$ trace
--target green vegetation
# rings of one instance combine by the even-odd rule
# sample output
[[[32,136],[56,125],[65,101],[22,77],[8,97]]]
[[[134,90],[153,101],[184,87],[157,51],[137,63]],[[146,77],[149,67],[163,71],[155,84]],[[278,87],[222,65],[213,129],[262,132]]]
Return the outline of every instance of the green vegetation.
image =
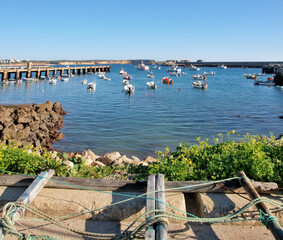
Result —
[[[238,143],[229,139],[230,135],[235,133],[235,131],[227,132],[228,140],[223,143],[223,135],[219,134],[218,138],[213,138],[214,145],[209,145],[209,139],[202,141],[198,138],[199,144],[192,146],[180,143],[175,152],[170,153],[168,149],[163,152],[159,152],[160,161],[154,164],[150,165],[147,174],[156,173],[164,173],[167,180],[183,181],[196,180],[218,180],[236,176],[239,171],[243,171],[252,179],[259,181],[272,181],[282,183],[283,177],[283,142],[275,140],[274,135],[269,138],[262,136],[251,136],[248,134]],[[141,172],[140,176],[144,175]]]
[[[95,178],[102,178],[109,175],[113,174],[116,170],[124,171],[124,168],[111,166],[97,167],[86,166],[83,158],[79,159],[73,158],[74,159],[68,159],[67,153],[60,154],[54,155],[55,154],[44,150],[40,155],[36,148],[28,147],[19,147],[11,143],[7,145],[2,143],[0,146],[0,169],[2,170],[9,171],[26,174],[36,175],[42,171],[46,171],[50,169],[54,169],[57,176],[68,177]],[[67,160],[70,160],[74,163],[74,167],[71,168],[63,162]]]
[[[137,166],[130,165],[122,166],[110,166],[96,167],[86,166],[83,158],[78,159],[74,158],[70,159],[65,153],[54,156],[45,150],[40,156],[36,149],[26,148],[20,148],[11,144],[7,145],[4,144],[0,145],[0,169],[28,174],[36,174],[40,172],[51,168],[55,170],[57,175],[67,177],[67,176],[87,178],[103,178],[110,175],[115,176],[115,179],[130,179],[142,180],[146,179],[149,174],[154,174],[161,173],[165,175],[166,180],[177,181],[204,180],[218,180],[236,176],[238,172],[242,170],[252,179],[259,181],[273,181],[282,185],[283,181],[283,141],[276,141],[273,135],[269,138],[265,136],[252,135],[246,134],[241,141],[237,142],[230,140],[230,135],[235,133],[235,131],[231,131],[224,136],[221,134],[211,140],[207,139],[204,141],[198,140],[198,145],[190,146],[181,142],[174,152],[170,152],[167,147],[164,152],[158,151],[158,161],[146,166],[141,165]],[[67,160],[72,161],[74,165],[73,169],[69,167],[63,162]],[[226,141],[222,140],[227,137]]]

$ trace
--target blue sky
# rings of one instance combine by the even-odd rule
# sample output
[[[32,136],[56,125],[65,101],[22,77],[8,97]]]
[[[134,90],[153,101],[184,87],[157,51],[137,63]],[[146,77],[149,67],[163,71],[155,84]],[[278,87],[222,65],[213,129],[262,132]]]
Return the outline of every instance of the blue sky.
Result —
[[[105,1],[89,0],[16,0],[10,1],[0,0],[1,6],[1,16],[0,27],[1,31],[0,44],[0,58],[33,59],[41,59],[45,60],[54,59],[151,59],[159,60],[174,59],[188,59],[192,61],[199,59],[207,61],[283,61],[283,21],[282,16],[283,0],[193,0],[145,0],[141,1],[133,0],[109,0]]]

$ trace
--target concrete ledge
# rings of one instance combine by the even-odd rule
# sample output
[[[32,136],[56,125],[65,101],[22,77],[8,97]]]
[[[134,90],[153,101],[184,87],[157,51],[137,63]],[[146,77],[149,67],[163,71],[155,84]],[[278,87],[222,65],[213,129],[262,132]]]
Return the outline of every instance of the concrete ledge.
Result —
[[[130,197],[120,196],[124,194],[134,197],[145,193],[143,192],[116,192],[121,195],[111,194],[115,192],[108,192],[104,193],[100,192],[65,189],[44,188],[37,196],[31,205],[31,206],[36,208],[53,217],[57,217],[75,214],[78,213],[88,211],[95,208],[99,208],[125,200]],[[145,212],[145,207],[146,201],[142,198],[136,198],[136,199],[119,204],[107,207],[104,209],[99,210],[93,213],[89,213],[77,216],[80,219],[87,219],[109,221],[122,221],[122,220],[131,222],[140,216]],[[166,207],[169,212],[185,216],[186,207],[183,193],[166,193],[166,202],[174,207],[183,211],[183,213],[171,208]],[[0,187],[0,204],[3,205],[10,201],[16,201],[17,199],[26,188],[10,187]],[[27,211],[24,217],[35,217]],[[172,220],[172,222],[176,222],[178,220]],[[140,220],[143,221],[145,217]]]
[[[248,194],[231,194],[209,193],[200,193],[198,199],[199,213],[201,217],[208,217],[210,218],[224,216],[235,212],[250,202]],[[259,212],[255,206],[250,208],[244,213],[240,216],[245,219],[250,218],[256,219],[253,221],[239,222],[233,222],[234,225],[262,225],[262,223],[256,220],[259,216],[260,218]],[[283,211],[270,204],[265,204],[271,211],[278,220],[282,227],[283,221]],[[279,193],[280,194],[261,194],[262,197],[266,197],[273,200],[283,203],[283,195]]]

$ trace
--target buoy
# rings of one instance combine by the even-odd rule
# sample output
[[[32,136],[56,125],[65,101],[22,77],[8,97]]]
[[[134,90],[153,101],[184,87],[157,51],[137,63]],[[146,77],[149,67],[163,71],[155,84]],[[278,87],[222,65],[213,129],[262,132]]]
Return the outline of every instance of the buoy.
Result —
[[[147,93],[144,94],[147,96]]]
[[[182,88],[179,88],[179,92],[181,89]]]

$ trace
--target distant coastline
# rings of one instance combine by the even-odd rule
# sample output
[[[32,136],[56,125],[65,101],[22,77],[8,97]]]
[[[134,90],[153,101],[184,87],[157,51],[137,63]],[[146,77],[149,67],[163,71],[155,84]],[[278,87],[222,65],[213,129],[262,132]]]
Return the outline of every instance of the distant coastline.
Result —
[[[228,67],[233,68],[261,68],[265,66],[276,66],[283,67],[283,61],[223,61],[207,62],[200,60],[193,62],[189,60],[180,60],[182,61],[175,60],[157,61],[149,59],[143,59],[121,60],[66,60],[53,60],[49,61],[39,60],[30,60],[34,66],[39,65],[37,66],[46,65],[93,65],[116,64],[132,64],[137,65],[143,62],[149,65],[163,65],[167,66],[176,65],[186,67],[190,65],[194,65],[198,67],[216,67],[223,64]],[[23,61],[19,62],[11,62],[10,66],[19,66],[26,65],[28,61]],[[0,63],[0,67],[9,65],[9,63]]]

